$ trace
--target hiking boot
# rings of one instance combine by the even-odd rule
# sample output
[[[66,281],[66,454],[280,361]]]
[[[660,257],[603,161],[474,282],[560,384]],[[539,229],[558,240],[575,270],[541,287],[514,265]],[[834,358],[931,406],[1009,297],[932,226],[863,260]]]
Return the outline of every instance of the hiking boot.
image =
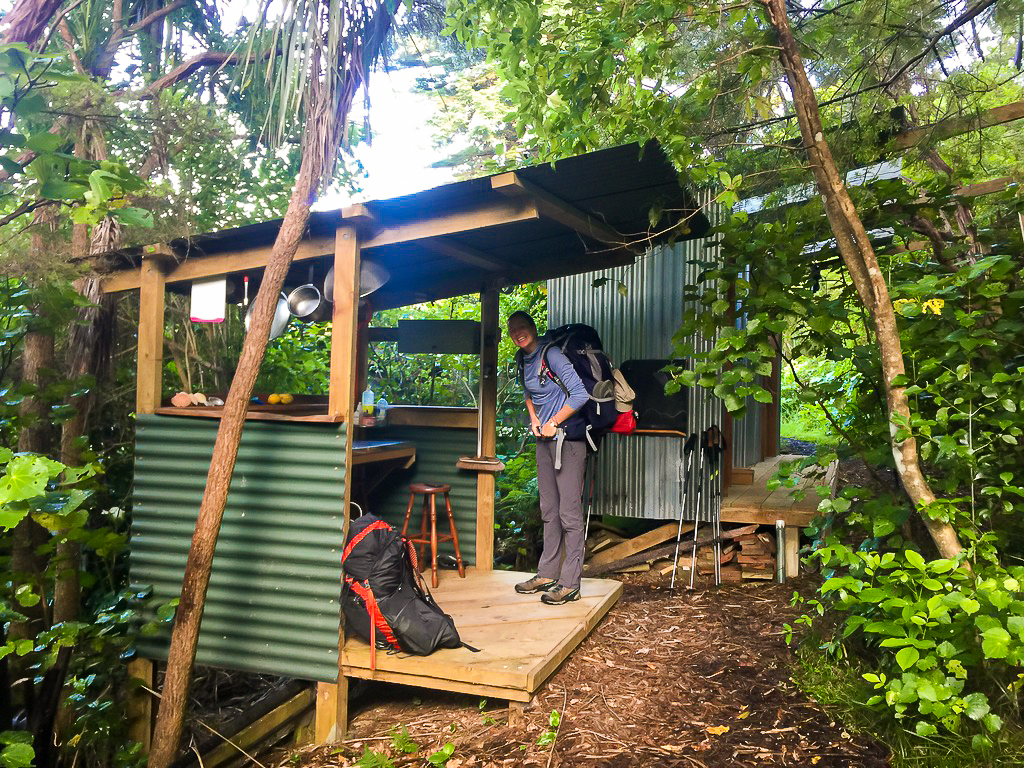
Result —
[[[580,600],[580,588],[571,588],[558,584],[557,586],[548,589],[541,597],[541,601],[550,605],[559,605],[574,601]]]
[[[546,591],[556,586],[556,580],[537,575],[526,581],[515,585],[515,592],[523,594],[529,594],[541,591]]]

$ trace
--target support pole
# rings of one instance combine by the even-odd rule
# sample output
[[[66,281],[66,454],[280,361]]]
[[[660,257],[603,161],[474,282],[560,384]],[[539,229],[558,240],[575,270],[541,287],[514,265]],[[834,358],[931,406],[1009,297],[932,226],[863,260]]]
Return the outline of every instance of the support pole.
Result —
[[[337,229],[334,268],[334,304],[333,308],[330,383],[328,398],[328,411],[333,420],[345,422],[345,439],[344,456],[345,478],[342,506],[342,538],[346,540],[349,527],[352,478],[352,446],[354,425],[352,416],[356,397],[357,322],[359,289],[360,249],[358,234],[352,226]],[[338,741],[345,737],[348,718],[348,683],[343,671],[345,634],[344,619],[339,600],[338,673],[337,684],[322,683],[318,686],[314,734],[316,744]],[[339,581],[339,598],[343,585]]]
[[[478,404],[478,436],[479,452],[481,456],[494,457],[496,449],[496,411],[498,346],[500,339],[499,316],[499,294],[497,288],[492,287],[481,293],[481,323],[480,382]],[[495,479],[493,472],[477,472],[477,514],[475,562],[477,570],[488,571],[493,570],[494,546],[494,513]]]
[[[164,343],[165,277],[161,259],[144,256],[140,271],[140,311],[138,333],[137,364],[137,395],[136,414],[151,414],[160,406],[162,387],[162,370]]]

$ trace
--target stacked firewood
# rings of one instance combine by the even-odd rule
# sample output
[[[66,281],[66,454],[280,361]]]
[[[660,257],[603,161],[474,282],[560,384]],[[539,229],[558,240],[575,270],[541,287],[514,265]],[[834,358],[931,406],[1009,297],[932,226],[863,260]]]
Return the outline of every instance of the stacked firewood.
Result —
[[[593,525],[587,540],[584,576],[597,576],[608,573],[655,572],[663,577],[672,573],[678,524],[673,522],[661,526],[638,536],[629,538],[622,532],[603,525]],[[757,524],[722,530],[721,557],[722,582],[737,582],[747,579],[773,579],[775,574],[775,541],[772,533],[760,532]],[[698,532],[697,569],[703,583],[707,583],[707,575],[713,574],[715,550],[710,527],[703,524]],[[693,524],[684,524],[682,541],[679,546],[679,571],[676,578],[689,579],[693,537]]]

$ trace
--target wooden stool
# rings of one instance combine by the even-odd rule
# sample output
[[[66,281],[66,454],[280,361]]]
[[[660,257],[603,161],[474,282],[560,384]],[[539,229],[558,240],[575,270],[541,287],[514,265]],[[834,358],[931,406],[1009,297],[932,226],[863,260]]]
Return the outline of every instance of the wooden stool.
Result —
[[[409,541],[416,546],[421,563],[423,559],[422,546],[429,544],[431,551],[432,587],[438,587],[437,551],[439,542],[453,541],[459,576],[465,579],[465,571],[461,557],[452,508],[449,496],[450,484],[433,485],[422,483],[414,483],[409,485],[410,495],[402,531],[403,537],[407,536],[411,514],[417,493],[423,496],[421,527],[419,537],[409,537]],[[437,535],[436,496],[443,493],[450,530],[450,534]],[[429,516],[429,536],[427,529]]]

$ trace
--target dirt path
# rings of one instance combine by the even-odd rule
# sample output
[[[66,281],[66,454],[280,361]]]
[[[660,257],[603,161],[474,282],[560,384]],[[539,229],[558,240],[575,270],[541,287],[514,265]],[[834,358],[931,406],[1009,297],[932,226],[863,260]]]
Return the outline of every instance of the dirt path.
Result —
[[[318,748],[291,755],[282,764],[304,768],[353,765],[367,748],[390,755],[395,765],[427,765],[425,758],[449,741],[455,746],[447,768],[514,766],[699,766],[886,766],[885,748],[845,732],[790,682],[791,652],[785,644],[783,625],[798,613],[788,604],[795,585],[749,584],[678,593],[633,582],[608,616],[537,694],[522,723],[509,727],[507,707],[466,696],[437,694],[416,689],[382,685],[372,687],[358,703],[349,738],[342,748]],[[390,735],[404,726],[421,750],[413,755],[395,750]],[[544,743],[552,709],[562,714],[553,745]]]

